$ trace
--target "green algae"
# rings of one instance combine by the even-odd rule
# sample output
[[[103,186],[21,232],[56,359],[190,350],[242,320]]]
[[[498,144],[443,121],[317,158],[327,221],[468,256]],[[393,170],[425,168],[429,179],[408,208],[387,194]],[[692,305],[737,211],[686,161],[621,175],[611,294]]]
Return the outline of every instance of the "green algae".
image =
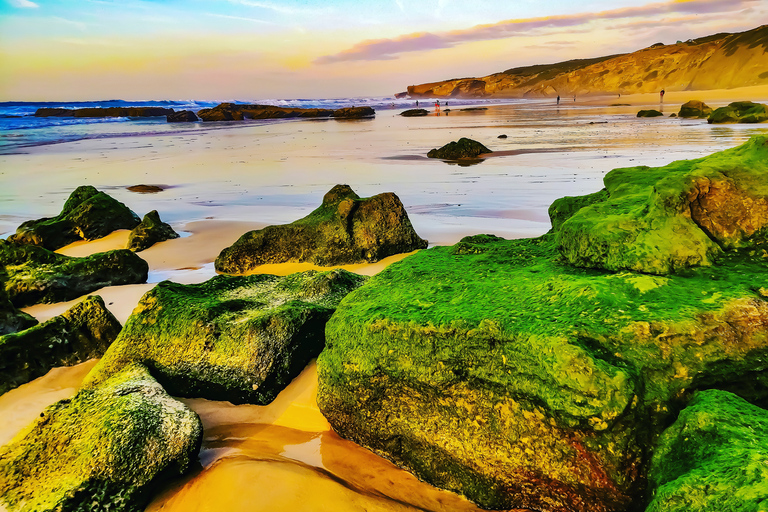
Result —
[[[696,100],[691,100],[682,105],[677,115],[682,118],[707,118],[712,113],[713,109],[702,101]]]
[[[747,512],[765,512],[768,498],[768,470],[765,465],[768,458],[768,411],[757,407],[730,393],[718,390],[707,390],[697,394],[671,427],[664,432],[652,460],[649,475],[652,492],[651,501],[645,512],[718,512],[728,510]]]
[[[166,280],[144,295],[117,339],[82,384],[92,388],[133,361],[145,365],[165,388],[174,395],[261,404],[267,404],[324,348],[324,327],[341,298],[366,279],[343,270],[324,272],[311,271],[280,277],[269,275],[231,276],[220,275],[198,285],[180,285]]]
[[[197,415],[181,403],[171,398],[143,367],[131,364],[97,388],[80,390],[72,399],[63,400],[45,409],[39,418],[21,432],[8,444],[0,448],[0,503],[11,512],[97,510],[131,512],[143,510],[154,492],[169,478],[186,472],[196,461],[202,438],[202,425]]]
[[[138,225],[130,232],[127,247],[130,251],[139,252],[144,250],[155,244],[166,240],[179,238],[179,236],[169,224],[161,221],[157,210],[153,210],[145,215],[140,224]]]
[[[30,315],[16,308],[10,301],[4,288],[0,286],[0,336],[20,331],[36,325],[39,322]]]
[[[427,155],[430,158],[435,158],[451,160],[464,159],[471,159],[476,158],[482,154],[492,153],[492,151],[480,143],[471,139],[461,137],[458,141],[453,141],[438,149],[436,148],[429,151]]]
[[[712,124],[731,123],[759,123],[768,121],[768,105],[755,103],[747,101],[741,102],[734,102],[725,107],[721,107],[711,112],[708,118],[708,123]]]
[[[653,109],[648,109],[650,110],[642,110],[638,111],[636,117],[641,118],[646,118],[661,117],[665,114],[657,110]]]

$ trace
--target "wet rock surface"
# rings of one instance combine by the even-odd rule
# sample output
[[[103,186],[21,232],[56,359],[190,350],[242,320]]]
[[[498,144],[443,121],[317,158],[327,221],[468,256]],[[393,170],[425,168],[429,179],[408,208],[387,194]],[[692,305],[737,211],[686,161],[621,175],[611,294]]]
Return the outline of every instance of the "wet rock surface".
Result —
[[[326,118],[335,117],[347,119],[373,117],[376,111],[369,107],[352,107],[333,110],[329,109],[280,107],[268,105],[223,103],[209,109],[201,109],[197,114],[204,122],[219,121],[240,121],[246,119],[304,118]]]
[[[725,107],[722,107],[712,111],[708,118],[708,123],[712,124],[731,123],[760,123],[768,121],[768,105],[746,101],[742,102],[734,102]]]
[[[682,118],[707,118],[712,113],[713,109],[700,100],[691,100],[682,105],[677,115]]]
[[[128,244],[128,249],[135,252],[139,252],[144,250],[159,242],[171,239],[179,238],[179,234],[175,232],[169,224],[161,221],[157,211],[153,210],[145,215],[140,224],[133,229],[129,235]]]
[[[167,122],[196,122],[199,120],[197,116],[194,112],[188,110],[179,111],[167,114],[166,117]]]
[[[90,108],[69,109],[65,108],[39,108],[34,115],[37,117],[65,117],[88,118],[115,117],[157,117],[171,115],[175,112],[172,108],[150,107],[108,107],[104,108],[96,107]]]
[[[491,153],[492,151],[479,142],[466,138],[461,138],[457,141],[453,141],[438,149],[433,149],[428,152],[427,156],[430,158],[436,158],[449,160],[470,159],[476,158],[483,154]]]
[[[404,111],[399,114],[400,115],[404,117],[415,117],[426,116],[430,113],[427,110],[423,109],[410,109]]]
[[[651,109],[647,110],[639,110],[636,117],[640,118],[644,117],[647,118],[658,117],[663,116],[663,113],[657,110]]]
[[[16,308],[10,301],[4,288],[0,287],[0,335],[8,334],[23,330],[33,326],[38,323],[36,319],[30,315]]]

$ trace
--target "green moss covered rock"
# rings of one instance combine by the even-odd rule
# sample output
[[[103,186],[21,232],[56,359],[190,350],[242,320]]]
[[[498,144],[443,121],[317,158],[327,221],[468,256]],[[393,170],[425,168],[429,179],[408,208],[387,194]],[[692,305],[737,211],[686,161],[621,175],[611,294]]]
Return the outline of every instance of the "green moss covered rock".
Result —
[[[614,170],[605,175],[604,181],[606,192],[579,198],[567,198],[554,203],[553,223],[562,255],[571,263],[578,266],[616,270],[624,269],[656,274],[665,274],[694,266],[708,266],[724,251],[741,248],[763,250],[768,247],[768,136],[755,136],[741,146],[698,159],[678,161],[657,169],[641,166]]]
[[[40,303],[51,303],[71,300],[106,286],[143,283],[148,279],[148,263],[129,250],[114,250],[81,258],[65,256],[34,245],[22,245],[0,240],[0,282],[14,306],[22,307]]]
[[[105,306],[103,300],[97,296],[90,296],[62,314],[45,322],[15,333],[0,336],[0,394],[43,375],[54,367],[75,365],[90,359],[101,357],[120,332],[121,325]]]
[[[157,211],[153,210],[145,215],[140,224],[135,227],[129,235],[128,244],[128,249],[137,252],[143,251],[156,243],[171,239],[179,238],[179,236],[169,224],[161,221]]]
[[[338,434],[366,446],[435,485],[459,492],[486,508],[579,511],[623,511],[643,502],[648,449],[696,389],[719,386],[756,400],[765,400],[768,390],[768,336],[768,258],[746,252],[729,252],[714,266],[663,277],[631,272],[612,273],[571,266],[561,258],[555,234],[535,239],[505,240],[489,235],[469,236],[453,247],[439,247],[420,252],[390,266],[343,300],[326,328],[327,345],[318,359],[318,405]]]
[[[650,487],[652,491],[652,500],[645,512],[719,512],[724,511],[757,512],[765,510],[768,493],[768,411],[755,406],[733,394],[718,390],[709,390],[698,393],[674,423],[661,437],[650,467]]]
[[[482,154],[493,152],[479,142],[466,138],[461,138],[457,141],[451,142],[438,149],[433,149],[428,152],[427,156],[430,158],[436,158],[449,160],[468,159],[476,158]]]
[[[245,273],[265,263],[300,262],[309,262],[322,266],[328,266],[352,263],[375,262],[389,256],[427,247],[427,242],[417,235],[399,198],[393,193],[385,193],[362,199],[347,185],[337,185],[324,196],[322,205],[307,216],[290,224],[271,226],[246,233],[231,246],[223,250],[215,260],[216,271],[227,273]]]
[[[91,240],[103,237],[117,229],[133,229],[140,221],[137,215],[126,206],[103,192],[100,192],[92,186],[79,186],[69,197],[59,215],[52,218],[46,218],[24,222],[8,240],[18,243],[38,245],[54,251],[78,240]]]
[[[117,339],[85,380],[84,386],[93,387],[134,361],[145,365],[171,394],[243,403],[267,404],[324,348],[326,323],[343,296],[360,285],[364,278],[340,269],[327,272],[312,271],[281,277],[269,275],[235,276],[217,276],[199,285],[181,285],[166,281],[159,284],[142,298]]]
[[[657,110],[653,109],[649,109],[647,110],[642,110],[638,111],[636,117],[641,118],[646,118],[659,117],[663,116],[663,113]]]
[[[768,121],[768,105],[746,101],[744,102],[734,102],[725,107],[717,108],[708,116],[708,123],[712,124],[729,123],[759,123]]]
[[[682,118],[707,118],[712,113],[713,109],[703,102],[699,100],[691,100],[682,105],[677,115]]]
[[[202,426],[196,414],[169,396],[144,368],[132,364],[97,388],[81,390],[70,400],[63,400],[45,409],[41,416],[15,437],[11,443],[0,448],[0,503],[11,512],[76,511],[91,510],[129,512],[141,512],[153,495],[165,481],[186,471],[196,463],[202,436]]]
[[[35,325],[38,323],[36,319],[30,315],[17,309],[10,301],[6,293],[4,288],[0,287],[0,335],[12,333],[26,329]]]

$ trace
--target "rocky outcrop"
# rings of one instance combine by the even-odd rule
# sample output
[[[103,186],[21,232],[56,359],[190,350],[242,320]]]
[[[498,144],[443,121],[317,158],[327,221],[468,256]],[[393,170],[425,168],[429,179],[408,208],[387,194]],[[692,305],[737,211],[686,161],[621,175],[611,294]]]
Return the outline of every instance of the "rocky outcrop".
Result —
[[[451,142],[438,149],[432,149],[426,154],[430,158],[436,158],[448,160],[469,159],[477,158],[483,154],[491,153],[492,151],[480,143],[471,139],[465,138],[461,138],[457,141]]]
[[[682,118],[706,118],[712,113],[713,109],[703,102],[698,100],[690,100],[681,106],[680,110],[677,115]]]
[[[96,107],[88,108],[71,109],[63,108],[46,108],[38,108],[35,114],[36,117],[65,117],[88,118],[119,117],[157,117],[170,115],[174,113],[173,108],[149,107],[114,107],[100,108]]]
[[[709,266],[727,250],[768,248],[768,181],[764,178],[768,172],[768,136],[755,136],[743,145],[705,158],[674,162],[661,168],[636,167],[612,170],[603,178],[606,190],[600,200],[578,210],[569,219],[561,220],[556,237],[562,254],[572,265],[611,270],[631,270],[661,275],[693,266]]]
[[[10,301],[3,287],[0,287],[0,336],[23,330],[33,326],[38,323],[36,319],[30,315],[17,309]]]
[[[79,186],[69,197],[59,215],[52,218],[46,218],[24,222],[8,240],[21,244],[38,245],[50,250],[56,250],[78,240],[91,240],[103,237],[117,229],[133,229],[140,221],[139,217],[125,205],[91,186]]]
[[[657,93],[663,89],[670,91],[686,91],[724,89],[768,84],[768,74],[765,67],[765,52],[768,47],[768,24],[746,32],[731,34],[718,34],[668,45],[656,44],[633,53],[515,68],[483,77],[455,79],[409,86],[408,93],[411,98],[430,97],[507,98],[604,95],[611,94]]]
[[[90,359],[101,357],[118,334],[121,328],[120,324],[106,308],[102,299],[97,296],[90,296],[62,314],[45,322],[15,333],[0,336],[0,394],[43,375],[55,367],[75,365]]]
[[[423,109],[409,109],[400,113],[401,116],[406,117],[415,117],[426,116],[430,113],[427,110]]]
[[[0,240],[0,284],[5,290],[14,306],[22,307],[40,303],[51,303],[71,300],[92,292],[106,286],[143,283],[148,279],[148,264],[133,252],[128,250],[116,250],[81,258],[64,256],[38,246],[28,245],[20,245]]]
[[[179,236],[169,224],[161,221],[157,211],[153,210],[145,215],[140,224],[133,229],[129,235],[128,244],[127,248],[132,251],[137,252],[143,251],[156,243],[171,239],[179,238]]]
[[[688,267],[685,272],[661,275],[629,271],[595,271],[570,265],[561,255],[559,234],[584,211],[606,203],[615,207],[589,216],[607,221],[623,212],[616,190],[629,194],[633,187],[614,188],[608,178],[606,191],[584,201],[581,209],[564,204],[557,208],[561,219],[576,210],[555,232],[536,239],[505,240],[489,235],[469,236],[453,247],[437,247],[420,252],[384,270],[345,298],[326,327],[327,344],[318,361],[318,405],[337,433],[384,456],[436,486],[458,491],[487,509],[529,508],[536,510],[617,512],[643,507],[651,447],[697,389],[722,388],[759,403],[768,399],[761,377],[768,368],[768,260],[758,248],[726,249],[710,267]],[[724,172],[719,162],[731,161],[731,169],[745,166],[734,156],[762,150],[760,137],[741,148],[712,156],[696,168]],[[642,175],[662,194],[671,189],[675,166],[657,171],[646,168],[618,173]],[[688,232],[664,238],[670,253],[690,243]],[[621,250],[639,255],[649,240],[638,234],[634,246],[627,238]],[[640,199],[649,195],[647,190],[637,194],[633,208],[652,217],[659,206],[646,207]],[[765,180],[728,172],[739,188]],[[768,161],[761,153],[751,153],[749,163]],[[667,230],[664,218],[652,222]]]
[[[370,107],[350,107],[348,108],[343,108],[334,110],[331,117],[338,119],[359,119],[375,117],[375,110]]]
[[[238,121],[246,119],[306,118],[323,118],[336,117],[341,119],[374,117],[375,111],[369,107],[355,107],[330,110],[332,109],[279,107],[268,105],[223,103],[212,108],[198,110],[198,116],[204,121]]]
[[[325,343],[325,325],[341,299],[363,282],[364,278],[342,270],[325,272],[312,271],[281,277],[269,275],[235,276],[217,276],[200,285],[182,285],[166,281],[159,284],[143,297],[114,344],[85,380],[83,387],[93,387],[134,362],[151,368],[153,375],[172,395],[198,397],[242,403],[267,404],[320,353]]]
[[[143,510],[155,492],[169,479],[184,473],[196,464],[203,431],[199,417],[183,404],[171,398],[143,367],[133,365],[114,376],[98,388],[81,390],[71,399],[63,400],[45,409],[41,415],[9,444],[0,448],[0,504],[10,512],[65,512],[83,510],[106,510],[120,512],[138,512]]]
[[[167,122],[195,122],[199,120],[197,116],[194,112],[187,110],[182,110],[184,111],[173,112],[166,115]]]
[[[768,105],[746,101],[742,102],[734,102],[725,107],[718,108],[711,112],[708,118],[708,123],[712,124],[731,123],[760,123],[768,121]]]
[[[642,117],[649,118],[662,116],[665,115],[661,112],[657,110],[653,109],[648,109],[650,110],[639,110],[636,117]]]
[[[717,512],[725,510],[760,510],[768,494],[768,475],[765,469],[765,462],[768,458],[768,412],[730,393],[717,390],[709,390],[698,393],[673,424],[661,437],[650,467],[650,485],[652,500],[645,512]]]
[[[265,263],[302,262],[308,261],[321,266],[329,266],[351,263],[376,262],[388,256],[427,247],[427,242],[417,235],[399,198],[393,193],[384,193],[368,198],[361,198],[347,185],[337,185],[325,195],[321,206],[307,216],[290,224],[271,226],[246,233],[231,246],[223,250],[216,259],[215,267],[218,272],[231,273],[245,273]]]

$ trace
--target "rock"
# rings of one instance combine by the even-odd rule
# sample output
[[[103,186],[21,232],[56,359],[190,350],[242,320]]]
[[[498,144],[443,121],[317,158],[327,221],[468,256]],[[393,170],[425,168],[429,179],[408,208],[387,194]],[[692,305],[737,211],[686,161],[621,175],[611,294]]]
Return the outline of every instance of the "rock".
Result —
[[[72,399],[63,400],[49,407],[10,443],[0,448],[0,502],[9,512],[98,510],[124,512],[138,512],[144,509],[154,493],[169,479],[184,473],[196,464],[203,430],[198,416],[180,402],[171,398],[143,367],[132,365],[97,388],[80,390]]]
[[[37,324],[38,322],[35,318],[28,314],[17,309],[10,301],[3,287],[0,287],[0,336],[11,333],[24,330]]]
[[[763,509],[768,491],[768,474],[765,469],[765,462],[768,458],[768,411],[755,406],[728,392],[717,390],[700,391],[683,411],[675,422],[661,437],[650,467],[650,485],[652,500],[645,512],[704,511],[718,512],[725,510],[757,511]]]
[[[406,98],[408,94],[407,92],[408,91],[404,92],[397,93],[394,95],[396,99],[399,99]]]
[[[712,124],[729,123],[760,123],[768,121],[768,105],[746,101],[744,102],[734,102],[725,107],[719,108],[711,112],[708,119],[708,123]]]
[[[427,156],[430,158],[436,158],[450,160],[467,159],[476,158],[483,154],[491,153],[492,151],[487,148],[479,142],[466,138],[461,138],[457,141],[453,141],[438,149],[433,149],[428,152]]]
[[[427,242],[417,235],[399,198],[393,193],[385,193],[362,199],[347,185],[337,185],[324,196],[322,205],[307,216],[290,224],[271,226],[246,233],[230,247],[224,249],[215,260],[215,267],[218,272],[231,273],[245,273],[265,263],[300,262],[308,261],[321,266],[330,266],[350,263],[375,262],[392,255],[427,248]]]
[[[143,194],[150,193],[158,193],[163,191],[165,189],[162,187],[157,185],[153,185],[139,184],[140,185],[135,185],[127,187],[126,186],[127,190],[134,192]]]
[[[173,108],[149,107],[109,107],[107,108],[81,108],[77,109],[55,108],[39,108],[34,115],[37,117],[66,117],[89,118],[116,117],[155,117],[166,116],[174,113]]]
[[[657,110],[651,109],[649,110],[641,110],[638,112],[636,117],[656,117],[663,116],[663,113]]]
[[[91,186],[79,186],[69,197],[59,215],[52,218],[46,218],[24,222],[8,240],[16,243],[38,245],[50,250],[56,250],[78,240],[91,240],[103,237],[117,229],[133,229],[140,221],[139,217],[125,205]]]
[[[120,331],[121,325],[106,308],[102,299],[98,296],[90,296],[62,314],[42,323],[16,333],[0,336],[0,394],[43,375],[55,367],[75,365],[93,358],[101,357]]]
[[[357,119],[374,117],[375,113],[374,109],[370,107],[353,107],[349,108],[343,108],[334,110],[331,117],[338,119]]]
[[[557,240],[562,254],[572,265],[617,271],[624,269],[656,274],[664,274],[695,266],[709,266],[725,251],[736,249],[756,249],[768,246],[768,182],[765,178],[768,172],[768,135],[753,136],[746,144],[704,158],[674,162],[664,167],[652,168],[644,166],[612,170],[603,178],[607,193],[581,209],[571,208],[575,213],[569,218],[558,220]]]
[[[144,295],[116,341],[82,384],[86,388],[98,385],[134,361],[150,368],[153,375],[173,396],[190,396],[241,403],[267,404],[320,353],[325,343],[325,325],[341,299],[366,279],[343,270],[325,272],[310,271],[282,277],[260,274],[248,276],[217,276],[202,284],[184,285],[164,281]]]
[[[709,116],[713,109],[700,100],[690,100],[681,106],[678,116],[682,118],[705,118]]]
[[[469,108],[463,108],[459,110],[461,111],[484,111],[489,109],[486,107],[467,107]]]
[[[497,138],[502,139],[506,139],[507,137],[507,135],[506,134],[502,134],[497,137]]]
[[[64,256],[34,245],[20,245],[0,240],[0,284],[5,290],[15,307],[24,307],[39,303],[51,303],[71,300],[92,292],[106,286],[143,283],[148,279],[148,264],[133,252],[128,250],[115,250],[82,258]]]
[[[552,226],[552,231],[558,231],[563,223],[584,207],[597,203],[605,202],[610,196],[605,188],[600,191],[582,196],[566,196],[555,200],[549,207],[548,212]]]
[[[174,112],[167,115],[166,118],[167,122],[196,122],[199,120],[197,116],[194,112],[187,110],[182,111]]]
[[[307,109],[287,107],[278,107],[270,105],[246,104],[223,103],[212,108],[198,110],[198,116],[204,121],[225,121],[249,119],[296,118],[324,118],[333,117],[342,119],[374,117],[375,113],[374,109],[367,107],[358,107],[344,108],[335,110],[312,108]]]
[[[674,118],[678,117],[677,114],[673,113],[672,112],[669,116],[670,118]]]
[[[244,115],[241,111],[234,108],[229,108],[230,105],[235,106],[232,104],[222,104],[210,109],[200,109],[197,114],[200,119],[205,122],[214,122],[238,120],[239,121],[244,119]]]
[[[554,234],[535,239],[507,241],[490,235],[469,236],[453,247],[436,247],[416,254],[383,270],[343,300],[326,327],[326,348],[318,359],[318,406],[338,434],[380,454],[431,484],[461,493],[484,508],[623,512],[643,503],[649,448],[697,388],[724,387],[759,402],[768,399],[765,375],[768,368],[768,302],[755,291],[768,285],[768,258],[743,252],[726,254],[717,265],[662,277],[630,272],[612,273],[573,268],[561,259]]]
[[[411,117],[426,116],[430,113],[427,110],[423,109],[409,109],[400,113],[399,115],[406,117]]]
[[[179,236],[169,224],[161,221],[157,210],[147,213],[139,225],[134,228],[129,235],[128,244],[127,248],[132,251],[137,252],[143,251],[156,243],[171,239],[179,238]]]

